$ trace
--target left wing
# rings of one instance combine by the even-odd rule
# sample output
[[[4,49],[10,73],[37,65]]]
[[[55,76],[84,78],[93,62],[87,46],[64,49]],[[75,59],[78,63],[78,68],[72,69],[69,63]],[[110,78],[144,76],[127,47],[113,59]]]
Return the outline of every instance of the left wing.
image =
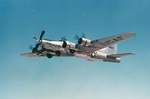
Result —
[[[22,56],[29,57],[47,57],[46,52],[45,54],[43,53],[37,54],[39,53],[27,53],[23,54],[19,54]],[[74,54],[68,53],[61,53],[61,55],[59,56],[53,53],[50,53],[55,57],[61,57],[70,56],[74,56]]]
[[[27,53],[23,54],[19,54],[22,56],[29,57],[45,57],[47,56],[43,54],[31,53]]]

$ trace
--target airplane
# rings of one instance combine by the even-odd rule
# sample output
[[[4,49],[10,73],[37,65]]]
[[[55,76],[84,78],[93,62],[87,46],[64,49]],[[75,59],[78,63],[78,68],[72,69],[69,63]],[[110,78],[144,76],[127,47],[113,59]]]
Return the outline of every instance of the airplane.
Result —
[[[45,30],[43,30],[41,34],[39,39],[33,36],[37,43],[35,47],[33,48],[32,46],[32,52],[30,53],[21,54],[21,56],[30,57],[46,57],[50,58],[55,57],[72,57],[72,56],[86,59],[89,61],[100,61],[111,62],[120,63],[120,57],[130,56],[131,55],[136,55],[133,53],[124,53],[118,54],[117,51],[117,43],[119,43],[128,39],[135,37],[136,35],[135,33],[129,32],[113,36],[105,38],[94,40],[90,40],[84,37],[82,37],[76,36],[76,37],[78,40],[78,44],[76,44],[72,42],[68,41],[65,39],[60,40],[56,41],[47,39],[42,39],[45,33]],[[41,48],[38,47],[41,46]]]

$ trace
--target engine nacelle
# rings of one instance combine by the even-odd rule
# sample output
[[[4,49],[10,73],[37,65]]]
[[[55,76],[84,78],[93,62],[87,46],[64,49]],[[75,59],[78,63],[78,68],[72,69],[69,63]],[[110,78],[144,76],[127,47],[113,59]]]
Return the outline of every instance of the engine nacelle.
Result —
[[[63,48],[72,49],[76,49],[76,44],[68,41],[64,41],[62,45]]]
[[[43,52],[40,48],[33,48],[32,51],[32,53],[35,53],[39,54]]]
[[[91,53],[91,58],[102,59],[106,59],[107,57],[107,55],[99,52],[95,52]]]
[[[91,40],[84,38],[79,38],[78,40],[78,44],[79,44],[83,46],[91,46],[92,45]]]

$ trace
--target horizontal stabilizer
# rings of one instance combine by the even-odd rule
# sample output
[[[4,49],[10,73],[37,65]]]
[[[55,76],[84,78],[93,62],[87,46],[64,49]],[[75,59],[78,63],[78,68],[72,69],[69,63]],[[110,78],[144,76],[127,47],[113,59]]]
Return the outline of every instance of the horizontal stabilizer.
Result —
[[[125,57],[126,56],[135,55],[135,53],[123,53],[121,54],[115,54],[107,55],[107,57],[114,58]]]

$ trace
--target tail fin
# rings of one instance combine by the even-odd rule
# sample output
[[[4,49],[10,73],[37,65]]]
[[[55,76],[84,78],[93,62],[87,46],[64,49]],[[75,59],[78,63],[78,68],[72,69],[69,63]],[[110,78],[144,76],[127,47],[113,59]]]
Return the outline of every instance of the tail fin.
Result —
[[[105,53],[106,54],[110,54],[108,55],[113,54],[117,54],[117,44],[113,44],[115,45],[112,45],[108,47],[104,48],[98,51]]]

